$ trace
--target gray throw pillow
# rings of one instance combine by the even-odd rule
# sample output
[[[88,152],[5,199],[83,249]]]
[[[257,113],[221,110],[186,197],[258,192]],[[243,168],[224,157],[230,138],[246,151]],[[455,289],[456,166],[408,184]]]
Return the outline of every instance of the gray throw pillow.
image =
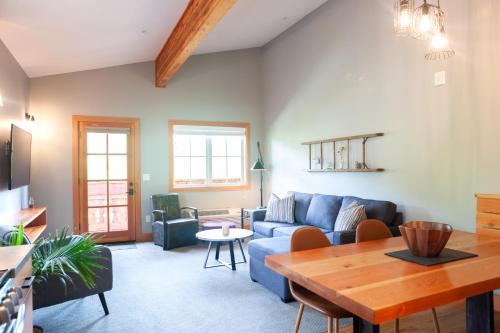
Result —
[[[341,208],[337,217],[335,224],[334,231],[353,231],[357,229],[358,224],[367,218],[365,211],[364,205],[360,205],[355,201],[348,206]]]
[[[294,223],[294,205],[295,201],[293,195],[285,197],[281,199],[276,195],[272,193],[270,200],[268,204],[266,213],[264,221],[273,222],[277,222]]]

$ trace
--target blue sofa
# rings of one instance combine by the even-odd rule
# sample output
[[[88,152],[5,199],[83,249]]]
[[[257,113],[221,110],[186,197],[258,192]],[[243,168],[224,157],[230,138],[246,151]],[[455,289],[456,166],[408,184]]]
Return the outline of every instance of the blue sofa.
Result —
[[[371,200],[348,196],[343,197],[333,195],[313,194],[294,192],[295,199],[294,224],[264,221],[266,209],[259,209],[250,211],[250,227],[254,234],[253,239],[248,245],[250,272],[250,276],[253,281],[260,283],[280,297],[284,303],[293,300],[286,278],[266,267],[264,261],[265,256],[275,254],[286,253],[290,251],[290,237],[296,229],[306,226],[315,226],[322,230],[333,245],[347,244],[355,242],[355,231],[334,231],[335,222],[340,209],[349,205],[354,201],[365,206],[367,218],[381,220],[390,228],[394,236],[400,236],[398,226],[402,224],[402,214],[397,212],[395,203],[387,201]]]

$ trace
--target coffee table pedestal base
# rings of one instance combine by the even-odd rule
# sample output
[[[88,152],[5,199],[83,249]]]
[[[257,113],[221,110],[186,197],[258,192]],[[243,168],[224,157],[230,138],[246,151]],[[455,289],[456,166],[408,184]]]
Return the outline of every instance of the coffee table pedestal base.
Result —
[[[243,258],[243,261],[236,262],[234,252],[234,240],[226,241],[210,241],[208,246],[207,253],[204,264],[203,268],[209,268],[220,267],[224,266],[234,271],[236,270],[236,264],[247,263],[246,258],[242,246],[240,239],[235,240],[239,245],[240,250]],[[230,255],[230,263],[224,261],[220,259],[220,248],[223,243],[227,243],[229,247]],[[216,247],[215,260],[221,264],[214,265],[207,265],[212,246],[212,243],[216,243]]]

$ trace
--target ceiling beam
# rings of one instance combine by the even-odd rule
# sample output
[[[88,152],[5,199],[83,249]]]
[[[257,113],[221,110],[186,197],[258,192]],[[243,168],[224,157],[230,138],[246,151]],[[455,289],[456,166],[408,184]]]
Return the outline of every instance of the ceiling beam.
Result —
[[[165,87],[166,84],[194,51],[197,47],[208,34],[218,23],[234,4],[238,0],[190,0],[189,4],[157,57],[155,63],[156,87]]]

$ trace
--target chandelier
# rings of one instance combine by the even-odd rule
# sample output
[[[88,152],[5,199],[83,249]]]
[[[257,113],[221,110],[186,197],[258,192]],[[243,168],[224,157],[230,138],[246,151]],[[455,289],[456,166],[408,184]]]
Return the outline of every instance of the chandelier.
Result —
[[[456,53],[450,48],[449,41],[445,32],[444,23],[444,13],[440,6],[440,1],[437,0],[437,4],[432,4],[424,0],[420,6],[415,7],[415,0],[397,0],[394,7],[394,28],[397,36],[411,36],[419,40],[431,40],[429,52],[425,55],[425,59],[432,60],[439,60],[446,59],[453,56]]]

